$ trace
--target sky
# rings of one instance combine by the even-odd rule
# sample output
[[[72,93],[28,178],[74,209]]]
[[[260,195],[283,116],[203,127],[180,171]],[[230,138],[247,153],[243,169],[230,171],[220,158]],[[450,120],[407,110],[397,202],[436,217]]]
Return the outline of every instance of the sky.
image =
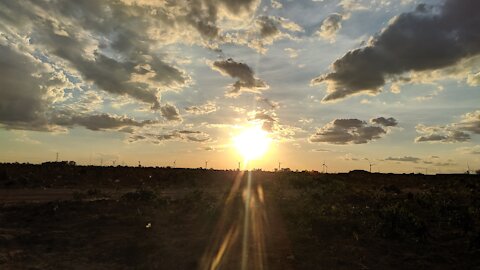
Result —
[[[232,144],[233,138],[248,126],[260,126],[273,141],[264,157],[251,162],[250,167],[272,170],[279,165],[296,170],[322,170],[322,164],[326,163],[329,172],[342,172],[359,169],[383,172],[409,173],[413,172],[446,173],[480,169],[480,30],[480,2],[476,0],[205,0],[69,0],[0,0],[0,161],[38,163],[55,160],[58,152],[60,160],[73,160],[80,164],[167,166],[202,168],[208,160],[208,167],[219,169],[235,169],[241,157]]]

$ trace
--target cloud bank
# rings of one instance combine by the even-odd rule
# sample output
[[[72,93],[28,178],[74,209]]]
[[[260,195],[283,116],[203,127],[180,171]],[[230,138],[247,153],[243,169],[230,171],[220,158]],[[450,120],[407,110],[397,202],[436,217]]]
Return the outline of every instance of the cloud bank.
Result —
[[[471,135],[480,134],[480,110],[475,111],[467,113],[461,117],[461,119],[459,122],[450,124],[443,126],[427,126],[422,124],[416,125],[416,131],[421,135],[415,138],[415,142],[419,143],[424,142],[431,142],[448,143],[465,142],[471,140]]]
[[[447,0],[442,6],[435,6],[419,5],[415,11],[402,14],[393,19],[387,27],[370,41],[368,46],[350,51],[333,63],[333,71],[313,79],[311,84],[328,83],[328,94],[324,97],[323,102],[329,102],[339,100],[355,94],[377,94],[389,78],[394,78],[411,71],[416,72],[440,69],[456,65],[460,61],[480,54],[480,18],[477,11],[480,10],[480,2],[475,0]]]
[[[336,119],[317,130],[318,131],[309,138],[310,142],[318,142],[330,144],[346,145],[347,144],[364,144],[381,138],[386,134],[388,129],[384,127],[389,127],[384,123],[380,123],[377,125],[370,125],[365,121],[357,119]],[[397,120],[391,118],[392,120],[386,124],[391,124]],[[382,119],[383,117],[373,119]]]

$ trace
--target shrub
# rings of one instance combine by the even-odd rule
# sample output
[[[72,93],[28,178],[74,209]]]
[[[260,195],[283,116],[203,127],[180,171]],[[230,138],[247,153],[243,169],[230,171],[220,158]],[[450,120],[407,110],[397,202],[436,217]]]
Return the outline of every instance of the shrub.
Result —
[[[393,239],[399,239],[413,237],[417,240],[423,240],[427,235],[427,227],[424,221],[417,216],[406,208],[397,204],[387,206],[380,209],[378,214],[380,218],[380,228],[379,232],[383,237]]]

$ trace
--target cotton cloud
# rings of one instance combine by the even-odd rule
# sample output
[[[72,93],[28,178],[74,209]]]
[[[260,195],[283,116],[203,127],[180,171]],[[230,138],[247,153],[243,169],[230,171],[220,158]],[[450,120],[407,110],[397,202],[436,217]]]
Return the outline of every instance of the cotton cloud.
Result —
[[[383,117],[379,117],[370,120],[371,123],[381,125],[386,127],[390,127],[397,126],[398,124],[397,120],[392,117],[388,118]]]
[[[287,52],[290,58],[297,58],[299,54],[299,50],[298,50],[291,48],[285,48],[284,51]]]
[[[302,27],[296,23],[285,18],[277,16],[268,16],[262,15],[257,17],[256,17],[252,25],[244,31],[227,35],[225,41],[247,46],[262,54],[266,53],[268,46],[281,39],[285,39],[296,40],[295,34],[304,31]]]
[[[457,125],[457,127],[461,130],[473,133],[474,134],[480,134],[480,110],[476,110],[478,111],[471,112],[466,114],[462,116],[462,120]]]
[[[387,130],[381,126],[368,125],[368,122],[357,119],[336,119],[317,130],[318,131],[309,138],[310,142],[321,142],[331,144],[337,144],[341,145],[350,144],[362,144],[379,139],[387,133]],[[393,120],[389,122],[393,122]]]
[[[467,78],[467,83],[471,86],[480,86],[480,72],[473,74],[469,74]]]
[[[218,109],[215,103],[211,101],[201,105],[195,106],[190,106],[185,108],[186,112],[192,114],[199,115],[208,114],[214,112]]]
[[[238,79],[236,82],[231,85],[231,90],[227,92],[227,96],[231,96],[234,97],[239,95],[243,92],[251,92],[258,93],[263,90],[268,89],[269,86],[263,81],[255,77],[252,69],[245,63],[237,62],[230,58],[226,60],[218,61],[213,62],[211,66],[215,70],[219,72],[223,75]]]
[[[320,36],[322,38],[328,40],[332,43],[335,39],[335,37],[337,32],[341,27],[341,23],[343,18],[342,14],[334,13],[329,15],[326,19],[324,19],[319,29],[316,34]]]
[[[426,126],[420,124],[416,126],[416,132],[422,134],[414,139],[416,143],[424,142],[441,142],[445,143],[464,142],[470,140],[471,136],[467,133],[460,130],[456,130],[454,126]]]
[[[180,117],[178,109],[173,105],[166,103],[168,104],[165,104],[160,107],[160,111],[163,117],[169,121],[182,121],[182,118]]]
[[[480,134],[480,111],[478,110],[473,112],[467,113],[463,115],[460,121],[456,123],[449,124],[444,126],[427,126],[422,124],[416,125],[416,131],[421,134],[415,140],[415,142],[437,142],[448,143],[463,142],[471,140],[471,134]]]
[[[279,9],[283,7],[283,4],[280,2],[276,0],[271,0],[271,6],[274,8]]]
[[[323,102],[339,100],[352,95],[365,93],[376,94],[380,92],[387,79],[412,71],[417,72],[440,69],[455,65],[460,61],[480,54],[480,46],[478,42],[478,31],[480,24],[476,11],[480,9],[480,2],[473,0],[447,0],[443,5],[436,7],[419,5],[415,11],[402,14],[393,19],[387,27],[378,35],[371,40],[368,46],[347,52],[344,56],[333,63],[333,72],[314,78],[312,84],[317,84],[325,82],[328,84],[328,94],[324,97]]]

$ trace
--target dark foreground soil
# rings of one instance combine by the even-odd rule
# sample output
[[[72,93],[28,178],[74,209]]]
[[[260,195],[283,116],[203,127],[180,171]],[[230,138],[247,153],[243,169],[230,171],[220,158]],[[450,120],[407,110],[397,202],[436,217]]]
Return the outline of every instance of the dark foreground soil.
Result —
[[[435,176],[356,173],[346,174],[330,174],[282,172],[277,173],[151,168],[55,166],[4,164],[0,166],[0,269],[480,269],[480,177],[471,175],[441,175]]]

